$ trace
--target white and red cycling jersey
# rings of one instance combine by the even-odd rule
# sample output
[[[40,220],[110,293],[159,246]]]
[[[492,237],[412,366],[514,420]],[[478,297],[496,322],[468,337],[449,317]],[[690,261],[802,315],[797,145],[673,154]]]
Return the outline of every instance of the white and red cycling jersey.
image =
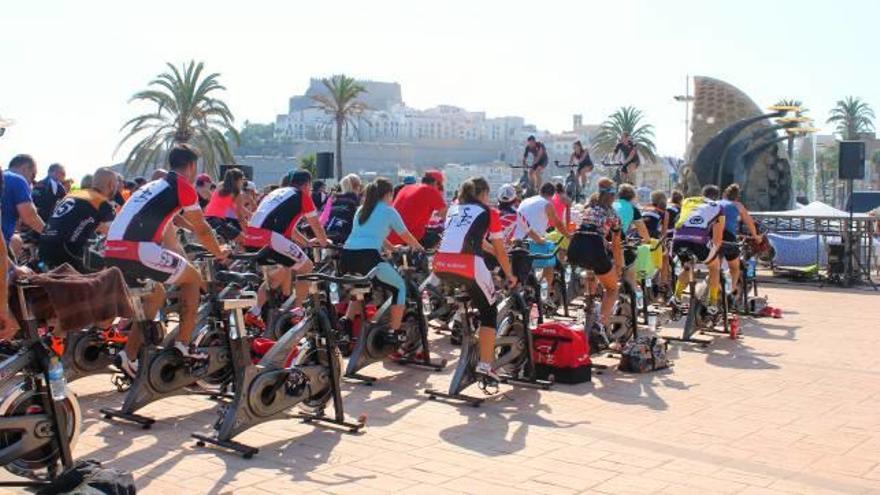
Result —
[[[199,210],[198,197],[192,184],[184,177],[174,172],[170,172],[163,178],[149,182],[133,193],[123,206],[110,226],[107,237],[107,241],[128,241],[161,243],[166,224],[181,210]]]
[[[317,215],[316,209],[310,195],[302,192],[298,187],[283,187],[273,191],[263,198],[249,221],[245,234],[245,246],[251,248],[261,248],[271,243],[272,233],[280,234],[289,239],[292,232],[301,218]]]
[[[477,259],[482,264],[483,251],[482,246],[483,239],[501,239],[503,235],[498,210],[491,209],[480,203],[467,203],[463,204],[452,205],[447,212],[443,238],[433,261],[433,270],[438,273],[445,273],[457,275],[471,279],[476,279],[476,272],[475,268]]]
[[[116,216],[109,229],[105,246],[105,257],[110,265],[119,266],[129,278],[146,278],[161,282],[174,283],[183,273],[187,265],[186,260],[180,255],[161,246],[163,235],[168,222],[180,211],[199,210],[198,197],[193,185],[185,178],[175,172],[171,172],[163,178],[149,182],[133,193]]]

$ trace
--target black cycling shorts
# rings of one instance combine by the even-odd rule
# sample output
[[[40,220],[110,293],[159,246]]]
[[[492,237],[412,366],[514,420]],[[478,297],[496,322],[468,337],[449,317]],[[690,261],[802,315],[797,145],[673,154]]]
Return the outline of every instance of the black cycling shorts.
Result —
[[[66,263],[70,264],[76,270],[81,273],[88,273],[89,271],[85,268],[83,255],[81,252],[78,256],[74,253],[63,243],[41,241],[38,246],[38,258],[45,266],[47,270],[52,270]]]
[[[606,247],[605,241],[600,235],[591,233],[575,233],[571,241],[567,252],[568,260],[573,265],[593,271],[597,275],[601,276],[610,272],[614,267],[613,256]]]
[[[343,249],[340,254],[338,269],[340,274],[358,275],[363,276],[368,274],[371,270],[381,264],[388,265],[379,270],[373,282],[389,291],[396,304],[405,304],[406,288],[405,282],[393,266],[384,259],[377,249],[361,249],[355,250]]]
[[[530,169],[535,170],[539,169],[540,168],[546,168],[548,164],[548,162],[546,158],[530,165]]]
[[[724,244],[721,251],[728,262],[739,259],[741,252],[740,248],[738,244]],[[723,234],[723,241],[726,243],[736,243],[737,241],[736,235],[725,230]]]
[[[673,240],[673,252],[683,265],[691,260],[689,252],[697,257],[697,262],[702,263],[707,259],[710,253],[710,249],[707,244],[681,240]]]
[[[453,286],[464,288],[471,299],[471,304],[478,310],[479,314],[480,325],[484,327],[497,328],[497,309],[495,305],[489,301],[485,292],[477,282],[476,280],[453,274],[440,272],[435,274],[443,281]]]

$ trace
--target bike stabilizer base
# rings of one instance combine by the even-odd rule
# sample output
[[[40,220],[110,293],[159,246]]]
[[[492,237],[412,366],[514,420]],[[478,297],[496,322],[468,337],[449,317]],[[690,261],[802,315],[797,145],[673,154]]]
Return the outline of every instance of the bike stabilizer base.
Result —
[[[139,424],[144,429],[150,429],[156,421],[155,419],[132,413],[125,413],[120,410],[106,408],[100,409],[100,410],[100,411],[105,419],[117,419]]]
[[[222,448],[239,453],[246,459],[250,459],[259,452],[258,448],[249,446],[245,444],[231,440],[220,440],[215,437],[194,433],[190,436],[197,440],[196,445],[199,447],[205,447],[206,444],[210,444]]]
[[[461,402],[475,408],[480,406],[487,398],[474,397],[463,394],[450,394],[437,391],[433,389],[425,389],[423,392],[428,395],[429,400],[435,400],[442,399],[446,401]]]
[[[359,421],[353,422],[338,418],[332,418],[327,416],[316,414],[299,413],[294,416],[306,424],[319,423],[317,426],[328,426],[337,429],[343,429],[352,434],[358,433],[366,425],[366,418],[363,416],[357,419]]]

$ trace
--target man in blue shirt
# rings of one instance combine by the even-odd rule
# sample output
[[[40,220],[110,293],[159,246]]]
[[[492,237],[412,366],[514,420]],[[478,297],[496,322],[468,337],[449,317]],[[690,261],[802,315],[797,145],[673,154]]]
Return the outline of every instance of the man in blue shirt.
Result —
[[[36,175],[37,170],[35,161],[31,156],[22,154],[14,157],[10,162],[8,170],[3,173],[4,188],[0,205],[2,209],[2,234],[8,245],[11,241],[17,224],[20,218],[24,225],[39,233],[43,231],[45,224],[38,214],[32,199],[30,185]]]

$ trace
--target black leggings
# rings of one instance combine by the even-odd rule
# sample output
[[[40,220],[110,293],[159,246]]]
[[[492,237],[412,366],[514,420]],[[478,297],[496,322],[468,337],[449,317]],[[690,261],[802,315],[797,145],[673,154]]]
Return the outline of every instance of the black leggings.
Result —
[[[489,302],[488,298],[485,292],[475,280],[457,275],[446,273],[436,273],[438,278],[451,285],[464,288],[467,292],[471,300],[471,304],[478,310],[479,314],[480,325],[483,327],[497,328],[497,309],[495,305]]]

